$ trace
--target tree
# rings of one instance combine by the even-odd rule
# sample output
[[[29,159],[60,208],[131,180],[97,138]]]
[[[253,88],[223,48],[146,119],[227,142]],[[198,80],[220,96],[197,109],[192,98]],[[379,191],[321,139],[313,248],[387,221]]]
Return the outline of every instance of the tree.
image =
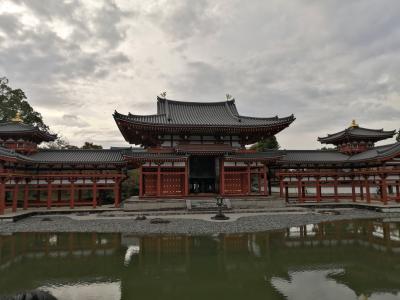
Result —
[[[104,148],[100,145],[97,145],[91,142],[85,142],[83,146],[79,149],[102,149]]]
[[[399,142],[400,142],[400,128],[399,130],[396,137],[396,141]]]
[[[44,122],[41,114],[35,111],[27,101],[27,98],[24,92],[20,89],[12,89],[8,84],[9,80],[5,77],[0,77],[0,122],[7,122],[12,120],[16,115],[19,111],[22,120],[26,123],[37,127],[43,130],[48,130],[49,128]]]
[[[67,139],[60,135],[58,135],[57,139],[55,140],[56,141],[45,143],[39,147],[43,149],[58,150],[67,150],[80,149],[76,146],[72,145],[70,145]]]
[[[275,136],[271,136],[271,137],[266,138],[259,141],[253,145],[249,148],[260,152],[261,151],[263,151],[267,149],[276,150],[280,148],[280,146]]]

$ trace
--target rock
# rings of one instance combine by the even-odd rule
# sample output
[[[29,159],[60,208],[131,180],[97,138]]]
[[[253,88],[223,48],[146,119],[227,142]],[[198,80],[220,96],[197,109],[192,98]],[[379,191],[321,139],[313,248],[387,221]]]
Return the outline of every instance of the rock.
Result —
[[[151,220],[150,223],[153,224],[166,224],[170,223],[170,221],[165,219],[159,218],[155,218]]]
[[[44,218],[42,218],[41,221],[54,221],[50,218],[46,217]]]
[[[137,215],[135,219],[136,220],[143,221],[141,220],[146,220],[146,216],[141,214],[142,215]]]

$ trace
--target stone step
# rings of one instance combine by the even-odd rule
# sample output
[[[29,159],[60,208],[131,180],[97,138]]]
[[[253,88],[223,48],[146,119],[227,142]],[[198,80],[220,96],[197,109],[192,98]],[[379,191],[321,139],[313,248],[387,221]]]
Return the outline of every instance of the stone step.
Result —
[[[197,199],[199,200],[191,199],[187,199],[186,202],[187,209],[193,211],[216,211],[218,210],[218,206],[215,200]],[[224,199],[223,202],[222,208],[223,210],[227,210],[231,209],[231,205],[229,199]]]

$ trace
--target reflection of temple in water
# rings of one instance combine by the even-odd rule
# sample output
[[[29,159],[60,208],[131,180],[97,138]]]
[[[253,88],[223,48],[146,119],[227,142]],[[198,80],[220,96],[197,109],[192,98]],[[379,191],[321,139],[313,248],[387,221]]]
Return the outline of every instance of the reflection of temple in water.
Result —
[[[175,236],[151,236],[139,237],[129,234],[69,233],[56,233],[20,234],[0,236],[0,293],[10,293],[42,287],[56,293],[58,289],[86,289],[90,287],[108,290],[107,299],[132,299],[136,297],[158,299],[177,299],[189,296],[193,299],[212,297],[237,299],[245,297],[259,297],[263,295],[279,299],[286,295],[286,289],[293,290],[302,275],[302,281],[308,276],[322,282],[333,280],[343,291],[354,293],[357,297],[381,292],[399,292],[400,282],[398,274],[400,263],[400,224],[378,221],[372,222],[352,221],[348,222],[313,224],[260,234],[240,234],[209,237]]]

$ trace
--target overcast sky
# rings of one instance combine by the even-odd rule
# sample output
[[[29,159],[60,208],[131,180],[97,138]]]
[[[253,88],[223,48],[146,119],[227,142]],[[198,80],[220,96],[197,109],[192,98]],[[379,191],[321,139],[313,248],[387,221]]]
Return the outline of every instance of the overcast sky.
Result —
[[[361,126],[391,130],[400,128],[400,1],[396,0],[267,0],[236,0],[146,1],[121,0],[117,1],[39,0],[0,0],[0,76],[8,76],[12,88],[21,88],[26,92],[29,101],[43,116],[45,121],[54,132],[63,134],[72,144],[81,145],[85,140],[99,143],[106,147],[126,145],[112,117],[114,110],[124,113],[147,114],[156,112],[156,95],[165,90],[169,99],[193,101],[224,101],[226,93],[233,94],[240,114],[258,116],[286,116],[293,113],[297,118],[293,124],[277,136],[283,149],[313,149],[321,147],[315,138],[346,128],[354,118]]]

